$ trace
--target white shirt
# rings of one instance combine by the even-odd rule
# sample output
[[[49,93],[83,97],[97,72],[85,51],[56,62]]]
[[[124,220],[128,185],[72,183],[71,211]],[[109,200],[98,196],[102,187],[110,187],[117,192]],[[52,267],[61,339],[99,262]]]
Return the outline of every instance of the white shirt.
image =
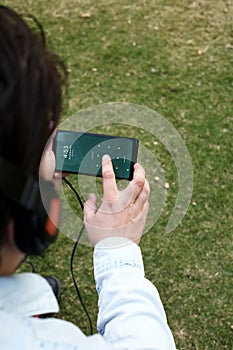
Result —
[[[30,273],[17,274],[7,277],[0,277],[0,350],[106,350],[123,349],[146,350],[175,350],[173,337],[167,324],[166,316],[156,288],[145,278],[142,258],[140,248],[134,243],[122,238],[114,238],[115,242],[121,243],[121,247],[115,248],[108,246],[112,242],[110,237],[96,245],[94,252],[94,271],[97,290],[99,294],[99,310],[97,326],[99,334],[87,337],[78,327],[69,322],[53,318],[43,319],[31,317],[35,315],[58,312],[59,308],[50,286],[44,278],[38,275]]]

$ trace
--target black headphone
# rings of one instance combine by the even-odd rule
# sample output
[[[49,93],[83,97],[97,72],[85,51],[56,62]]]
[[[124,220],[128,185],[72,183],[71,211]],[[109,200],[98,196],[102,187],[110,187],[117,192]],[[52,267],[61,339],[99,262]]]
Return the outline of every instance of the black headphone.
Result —
[[[60,214],[61,204],[52,182],[46,181],[37,175],[37,177],[27,174],[19,169],[11,163],[0,157],[0,194],[10,202],[10,207],[12,210],[12,215],[14,222],[14,227],[15,241],[18,248],[27,255],[41,255],[50,244],[56,240],[59,230]]]

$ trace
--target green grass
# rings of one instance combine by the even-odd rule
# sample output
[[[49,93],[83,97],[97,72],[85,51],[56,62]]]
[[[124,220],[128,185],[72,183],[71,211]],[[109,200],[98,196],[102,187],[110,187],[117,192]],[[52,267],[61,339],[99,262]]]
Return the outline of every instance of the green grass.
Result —
[[[165,163],[166,177],[172,185],[168,193],[167,204],[162,216],[151,232],[143,237],[141,245],[144,256],[146,275],[158,286],[178,350],[227,349],[232,348],[232,240],[233,222],[232,209],[233,153],[232,145],[233,125],[232,103],[233,89],[233,10],[231,1],[215,0],[202,0],[198,1],[176,0],[124,1],[73,1],[38,1],[14,0],[2,2],[24,12],[33,13],[43,23],[49,42],[68,64],[70,71],[70,91],[63,118],[81,109],[101,103],[123,101],[144,105],[159,112],[171,122],[182,136],[191,155],[194,173],[194,189],[192,201],[186,216],[178,228],[170,234],[164,234],[164,228],[171,212],[177,188],[173,164],[167,152],[161,146],[153,149],[159,161]],[[62,236],[43,258],[33,260],[39,273],[58,275],[62,282],[63,290],[60,317],[73,321],[88,333],[88,324],[75,294],[69,271],[69,258],[73,242]],[[97,314],[97,301],[92,274],[92,249],[80,245],[75,258],[75,271],[84,298],[94,322]],[[143,142],[150,142],[150,136],[145,134]],[[89,12],[88,19],[81,16]]]

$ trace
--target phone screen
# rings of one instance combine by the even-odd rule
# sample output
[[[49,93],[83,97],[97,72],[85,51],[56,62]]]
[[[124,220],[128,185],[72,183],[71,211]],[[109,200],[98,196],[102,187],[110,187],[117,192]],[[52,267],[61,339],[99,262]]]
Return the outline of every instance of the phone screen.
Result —
[[[102,155],[107,154],[111,157],[116,178],[121,179],[126,179],[131,180],[133,175],[133,166],[137,160],[138,146],[138,140],[134,138],[130,138],[114,136],[99,134],[95,134],[78,132],[62,130],[58,130],[54,143],[53,149],[54,149],[56,160],[56,170],[59,171],[71,173],[77,173],[95,176],[102,176]]]

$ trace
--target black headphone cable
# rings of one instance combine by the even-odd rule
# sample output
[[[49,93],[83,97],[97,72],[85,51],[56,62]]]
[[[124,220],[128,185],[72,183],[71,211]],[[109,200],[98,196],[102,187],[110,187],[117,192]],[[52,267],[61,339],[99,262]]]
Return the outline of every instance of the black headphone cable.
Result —
[[[70,267],[73,283],[75,287],[77,295],[84,311],[89,321],[90,335],[93,335],[93,327],[90,315],[84,302],[82,297],[78,286],[75,278],[74,273],[73,262],[76,250],[80,240],[85,227],[84,222],[83,224],[78,235],[73,248],[70,260]],[[78,193],[71,183],[65,178],[63,178],[63,180],[70,188],[75,194],[77,198],[82,209],[82,211],[84,207],[81,199]]]

